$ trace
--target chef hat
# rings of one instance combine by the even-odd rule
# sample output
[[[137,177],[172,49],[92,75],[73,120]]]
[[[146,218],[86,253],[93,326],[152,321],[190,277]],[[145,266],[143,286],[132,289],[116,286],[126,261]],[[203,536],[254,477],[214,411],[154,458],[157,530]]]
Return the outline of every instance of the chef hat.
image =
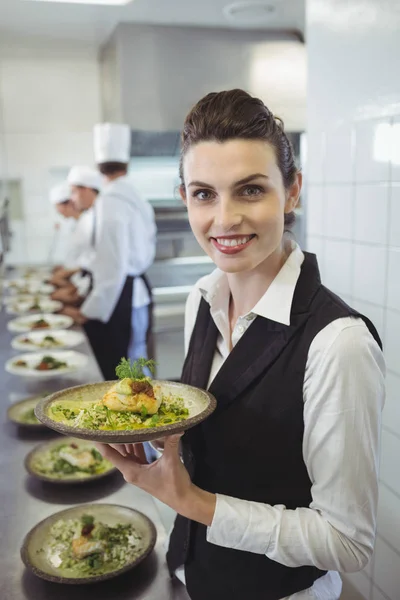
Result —
[[[131,141],[131,130],[129,125],[106,123],[101,123],[94,126],[94,148],[95,162],[98,164],[109,162],[117,162],[126,164],[130,161]]]
[[[69,172],[67,180],[70,185],[80,186],[100,191],[102,186],[102,177],[96,169],[90,167],[84,166],[73,166]]]
[[[71,193],[71,189],[69,183],[65,181],[55,186],[50,190],[50,194],[49,198],[51,203],[55,205],[62,203],[70,199]]]

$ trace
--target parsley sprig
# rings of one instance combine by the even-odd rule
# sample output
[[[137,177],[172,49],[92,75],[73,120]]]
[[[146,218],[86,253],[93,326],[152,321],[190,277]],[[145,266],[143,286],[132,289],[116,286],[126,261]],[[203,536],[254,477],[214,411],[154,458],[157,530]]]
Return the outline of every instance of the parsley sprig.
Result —
[[[148,378],[144,373],[142,369],[147,368],[154,376],[155,368],[156,364],[154,360],[149,360],[144,358],[140,358],[136,361],[132,362],[126,358],[122,358],[119,365],[116,368],[116,374],[119,379],[123,379],[128,378],[136,380],[143,380]]]

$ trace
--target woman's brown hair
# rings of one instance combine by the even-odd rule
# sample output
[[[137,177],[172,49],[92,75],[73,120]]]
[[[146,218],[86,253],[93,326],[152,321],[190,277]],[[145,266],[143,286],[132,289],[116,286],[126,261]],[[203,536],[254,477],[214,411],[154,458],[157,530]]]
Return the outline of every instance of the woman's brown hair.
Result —
[[[181,154],[179,171],[182,187],[184,183],[183,160],[190,147],[204,141],[212,141],[223,142],[234,139],[261,140],[268,142],[275,150],[277,163],[282,175],[284,186],[287,191],[294,182],[298,171],[295,162],[293,147],[284,130],[284,125],[282,120],[274,116],[261,100],[240,89],[234,90],[212,93],[204,97],[195,105],[187,116],[184,125],[181,138]],[[285,215],[285,225],[289,226],[294,222],[295,216],[293,212]]]

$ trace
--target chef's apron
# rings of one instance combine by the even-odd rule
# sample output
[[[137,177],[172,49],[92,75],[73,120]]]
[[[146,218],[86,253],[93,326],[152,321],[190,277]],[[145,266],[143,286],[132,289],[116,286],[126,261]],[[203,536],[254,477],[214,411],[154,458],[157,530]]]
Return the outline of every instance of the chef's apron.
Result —
[[[152,331],[153,307],[151,289],[147,278],[144,274],[137,276],[127,276],[120,296],[112,314],[108,322],[104,323],[99,320],[88,320],[84,325],[84,329],[89,341],[103,376],[105,380],[116,380],[115,369],[122,357],[127,357],[131,335],[135,335],[132,331],[132,303],[135,278],[142,278],[150,295],[150,302],[148,306],[149,314],[149,324],[147,334],[147,342],[148,358],[154,358],[153,351],[154,347]]]

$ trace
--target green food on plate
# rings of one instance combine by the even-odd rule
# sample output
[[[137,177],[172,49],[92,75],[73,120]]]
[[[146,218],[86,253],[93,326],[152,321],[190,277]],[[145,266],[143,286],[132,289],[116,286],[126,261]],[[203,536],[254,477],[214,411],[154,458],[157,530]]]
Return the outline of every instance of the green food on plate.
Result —
[[[78,519],[59,520],[52,527],[49,534],[51,539],[46,548],[37,552],[46,552],[46,556],[52,566],[63,571],[64,576],[80,578],[94,576],[115,571],[124,567],[127,563],[131,562],[142,553],[143,543],[140,535],[131,524],[117,523],[114,527],[95,520],[92,515],[88,514]]]

